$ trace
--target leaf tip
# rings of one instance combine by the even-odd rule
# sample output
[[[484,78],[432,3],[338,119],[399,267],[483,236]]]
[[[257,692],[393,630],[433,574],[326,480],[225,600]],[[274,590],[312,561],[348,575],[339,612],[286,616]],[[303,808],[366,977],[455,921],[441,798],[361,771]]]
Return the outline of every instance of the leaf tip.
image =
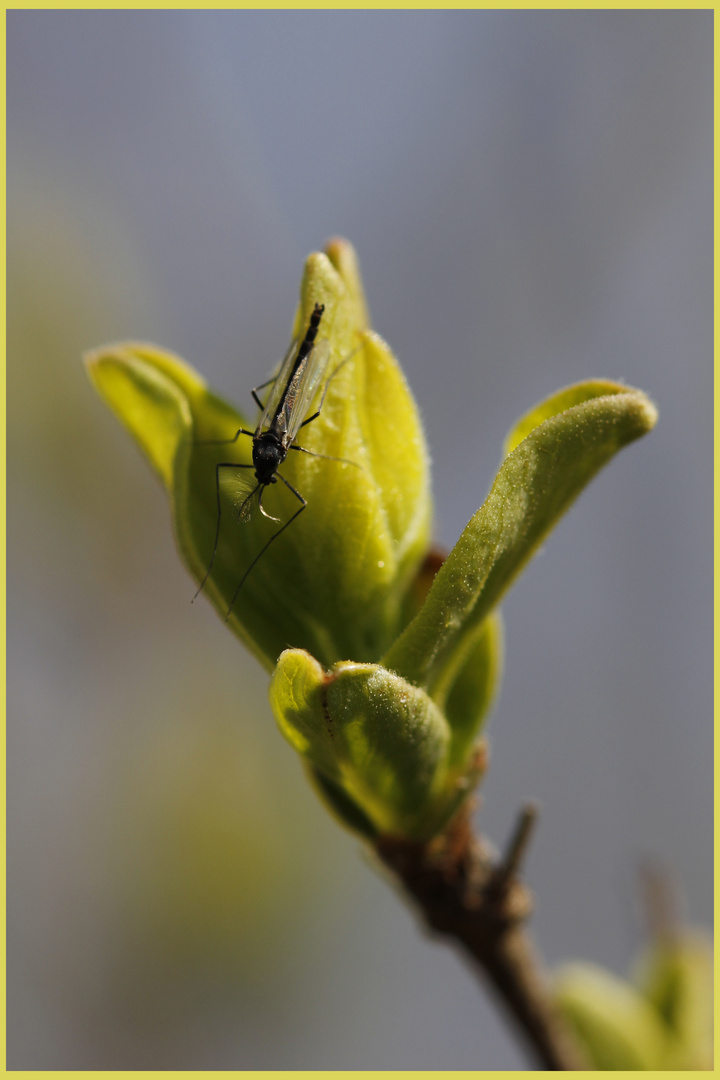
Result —
[[[637,413],[638,425],[641,434],[651,431],[655,426],[659,417],[658,409],[654,402],[645,394],[640,391],[636,391],[635,394],[637,401]]]

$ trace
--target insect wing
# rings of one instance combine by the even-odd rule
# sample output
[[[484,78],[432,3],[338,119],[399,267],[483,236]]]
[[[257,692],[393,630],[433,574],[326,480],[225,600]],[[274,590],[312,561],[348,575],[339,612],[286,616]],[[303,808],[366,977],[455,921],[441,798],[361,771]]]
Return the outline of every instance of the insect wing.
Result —
[[[315,344],[293,379],[293,386],[286,403],[287,436],[288,444],[293,442],[310,409],[314,396],[328,363],[330,352],[328,341],[323,339]]]
[[[248,520],[252,515],[256,502],[251,497],[257,489],[258,485],[254,475],[249,475],[248,471],[242,470],[227,476],[221,482],[221,489],[231,502],[238,520]]]
[[[297,339],[291,345],[282,362],[276,377],[257,428],[256,434],[269,427],[280,407],[290,378],[299,347]]]

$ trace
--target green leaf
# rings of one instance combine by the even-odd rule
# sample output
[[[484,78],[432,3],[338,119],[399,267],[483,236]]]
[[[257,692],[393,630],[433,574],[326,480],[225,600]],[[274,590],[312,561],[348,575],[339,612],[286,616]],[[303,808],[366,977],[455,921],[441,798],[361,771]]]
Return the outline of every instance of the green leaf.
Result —
[[[598,397],[598,382],[573,387],[549,400],[564,411],[547,417],[549,402],[529,414],[540,422],[533,427],[529,418],[520,423],[529,432],[504,461],[485,503],[473,517],[437,575],[421,611],[385,655],[381,663],[434,696],[445,692],[448,676],[475,633],[538,546],[588,482],[619,449],[653,428],[658,413],[644,393],[616,384],[601,384],[606,392]],[[577,403],[564,409],[569,398]]]
[[[295,749],[330,783],[336,797],[339,789],[378,834],[422,838],[432,834],[458,792],[446,788],[449,733],[444,717],[425,693],[377,665],[342,663],[326,674],[314,658],[302,650],[289,650],[281,655],[271,683],[270,699],[280,730]]]
[[[555,983],[555,1000],[596,1070],[650,1070],[663,1068],[668,1052],[668,1036],[655,1011],[631,986],[602,969],[589,964],[571,964],[558,971]]]
[[[681,1069],[711,1069],[713,1058],[713,964],[711,943],[699,934],[679,933],[675,936],[660,940],[647,949],[636,968],[635,983],[642,994],[654,1008],[677,1040],[672,1068]]]
[[[331,350],[321,417],[304,427],[296,443],[312,453],[290,452],[279,472],[307,501],[307,507],[275,541],[279,525],[256,512],[247,520],[237,521],[237,509],[253,485],[252,440],[237,430],[255,428],[239,412],[208,391],[203,381],[181,360],[152,346],[134,344],[107,346],[86,358],[91,380],[159,474],[169,494],[178,548],[197,584],[203,581],[213,556],[218,515],[216,465],[229,462],[239,467],[220,469],[221,529],[212,571],[202,590],[231,628],[271,671],[280,652],[289,645],[306,648],[329,667],[339,659],[376,660],[402,628],[408,590],[428,543],[431,510],[428,459],[419,418],[404,377],[385,342],[366,327],[367,313],[354,251],[344,240],[330,243],[327,254],[314,253],[307,260],[294,334],[304,333],[316,302],[325,305],[318,340],[326,337]],[[284,524],[302,505],[283,483],[276,483],[264,491],[263,508]],[[236,594],[245,573],[269,540],[269,546]],[[323,390],[320,386],[311,409],[319,406]],[[244,382],[248,395],[253,376]]]
[[[325,248],[325,253],[346,288],[349,304],[354,308],[353,323],[359,327],[364,328],[370,326],[370,319],[367,307],[358,259],[354,247],[346,239],[339,237],[335,237],[328,241]]]
[[[85,357],[89,377],[101,396],[130,432],[164,484],[170,500],[172,518],[178,550],[195,580],[199,583],[205,574],[216,528],[217,512],[214,492],[208,489],[205,462],[201,460],[195,442],[195,418],[201,415],[205,437],[223,438],[246,423],[245,419],[210,392],[200,377],[181,360],[153,346],[138,343],[96,349]],[[274,667],[277,629],[261,606],[244,609],[242,620],[235,614],[230,625],[269,671]],[[237,584],[237,551],[232,551],[227,558],[217,560],[217,574],[207,583],[206,594],[223,617],[227,611],[226,593]],[[238,528],[236,538],[239,547],[248,545],[248,537]]]
[[[191,427],[192,420],[187,395],[180,386],[181,372],[187,379],[194,378],[198,393],[204,388],[200,379],[191,371],[183,371],[183,362],[166,354],[163,365],[146,361],[144,354],[150,353],[150,348],[134,342],[88,353],[85,359],[89,377],[102,398],[129,430],[168,490],[172,490],[174,464],[178,449]],[[174,378],[167,370],[174,363],[178,366],[178,377]]]
[[[460,660],[457,670],[449,681],[445,698],[436,690],[434,700],[445,713],[451,732],[450,768],[464,768],[493,703],[500,683],[502,664],[502,622],[499,612],[492,612],[479,626],[474,635],[468,635],[467,654],[458,651],[455,658]],[[447,665],[446,674],[452,674],[452,665]]]
[[[332,731],[325,715],[325,689],[327,678],[322,665],[304,650],[286,650],[279,658],[270,686],[270,701],[281,731],[291,746],[325,776],[340,782],[341,772]]]
[[[627,387],[609,380],[588,380],[562,389],[535,406],[515,424],[505,441],[504,453],[505,457],[510,453],[540,424],[569,409],[598,397],[613,396],[619,393],[629,392]]]
[[[711,945],[703,936],[687,933],[679,933],[656,942],[646,950],[635,968],[634,986],[593,965],[582,963],[568,964],[557,973],[555,984],[556,1002],[580,1040],[595,1068],[605,1070],[711,1070],[713,1062],[713,978]]]

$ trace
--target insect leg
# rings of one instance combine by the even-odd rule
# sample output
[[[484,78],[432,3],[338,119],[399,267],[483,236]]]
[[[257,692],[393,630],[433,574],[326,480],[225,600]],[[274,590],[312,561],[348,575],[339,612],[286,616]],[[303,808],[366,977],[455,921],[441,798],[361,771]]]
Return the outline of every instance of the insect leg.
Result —
[[[235,436],[231,439],[194,440],[194,445],[198,446],[217,445],[230,445],[235,443],[241,434],[254,438],[255,433],[242,428],[237,430]]]
[[[293,521],[298,517],[307,506],[307,502],[299,492],[278,472],[277,475],[302,504],[299,508],[265,544],[249,565],[236,589],[231,601],[225,620],[227,622],[231,614],[238,595],[245,581],[256,564],[273,541],[278,538],[283,531],[288,528]]]
[[[258,398],[257,392],[267,386],[275,383],[277,377],[274,376],[258,386],[252,389],[251,393],[254,400],[261,410],[264,411],[265,407],[264,403]]]
[[[216,488],[217,510],[217,519],[216,532],[214,546],[209,565],[202,581],[198,589],[191,602],[194,602],[202,591],[210,575],[214,563],[218,548],[221,523],[221,505],[220,484],[219,480],[220,474],[219,470],[223,468],[253,468],[252,464],[224,463],[218,463],[216,466]],[[257,486],[248,498],[257,491]]]

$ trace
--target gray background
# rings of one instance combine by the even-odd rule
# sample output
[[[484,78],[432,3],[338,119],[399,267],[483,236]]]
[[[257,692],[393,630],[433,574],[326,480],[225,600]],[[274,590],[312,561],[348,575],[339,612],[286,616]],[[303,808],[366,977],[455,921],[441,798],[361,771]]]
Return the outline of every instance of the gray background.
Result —
[[[146,338],[177,351],[241,406],[286,348],[304,256],[335,233],[350,237],[359,252],[374,324],[400,356],[424,417],[433,457],[437,540],[449,547],[488,491],[507,429],[530,405],[565,384],[592,376],[621,378],[648,391],[661,409],[657,431],[625,452],[595,481],[506,599],[507,675],[490,727],[492,761],[479,822],[502,845],[525,798],[538,798],[543,816],[527,871],[537,899],[533,930],[549,964],[582,957],[624,973],[643,940],[637,867],[655,858],[682,884],[688,920],[708,924],[712,908],[712,14],[708,12],[12,12],[8,14],[9,287],[9,922],[8,1067],[15,1069],[518,1069],[527,1061],[489,999],[451,950],[428,940],[353,839],[326,815],[275,727],[266,699],[266,678],[205,604],[190,606],[193,586],[175,556],[164,497],[137,452],[85,382],[80,351],[111,339]]]

